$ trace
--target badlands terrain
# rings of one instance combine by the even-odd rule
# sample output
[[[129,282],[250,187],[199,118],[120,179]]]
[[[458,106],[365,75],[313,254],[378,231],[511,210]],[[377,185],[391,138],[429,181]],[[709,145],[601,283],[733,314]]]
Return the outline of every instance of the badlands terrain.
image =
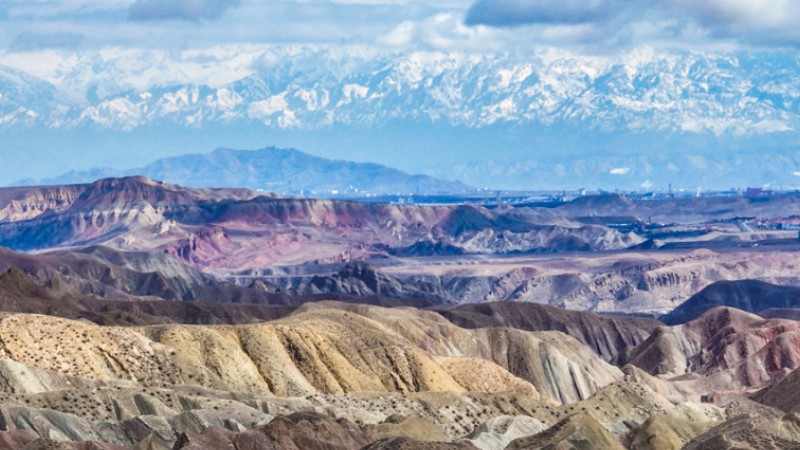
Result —
[[[284,197],[243,189],[184,188],[139,176],[78,184],[0,189],[0,308],[0,449],[482,449],[800,449],[800,239],[800,197],[794,194],[633,200],[621,195],[588,196],[552,205],[402,205]]]

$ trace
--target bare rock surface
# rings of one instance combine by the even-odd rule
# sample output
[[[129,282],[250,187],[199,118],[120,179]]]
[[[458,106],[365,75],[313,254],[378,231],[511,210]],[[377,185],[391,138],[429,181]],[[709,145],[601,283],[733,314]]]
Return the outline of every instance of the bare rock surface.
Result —
[[[334,419],[324,415],[309,413],[296,413],[279,417],[268,424],[256,427],[250,430],[237,433],[225,430],[209,429],[199,434],[182,434],[173,449],[207,449],[211,448],[245,450],[273,449],[278,450],[357,450],[375,440],[371,432],[345,419]]]
[[[624,234],[605,226],[564,221],[569,224],[537,224],[531,217],[490,210],[477,206],[407,206],[293,198],[279,198],[241,189],[191,189],[139,177],[101,179],[89,184],[65,187],[0,189],[0,245],[19,250],[104,244],[112,247],[170,254],[196,267],[242,269],[317,261],[342,261],[355,255],[372,256],[387,253],[387,249],[406,249],[420,242],[432,241],[473,253],[507,253],[517,251],[546,251],[623,249],[644,241],[633,233]]]
[[[644,450],[678,450],[682,448],[689,442],[712,427],[725,421],[727,417],[726,412],[717,406],[707,404],[685,403],[674,407],[670,410],[657,412],[652,415],[636,429],[631,432],[626,440],[628,448]]]
[[[442,392],[521,392],[563,403],[587,398],[604,386],[621,378],[623,374],[576,340],[557,332],[531,332],[496,328],[473,330],[460,329],[434,312],[336,304],[320,304],[282,319],[262,324],[210,327],[174,325],[143,327],[105,327],[46,316],[7,314],[0,316],[0,331],[6,338],[0,346],[0,355],[27,365],[72,376],[101,381],[135,381],[148,386],[163,387],[186,383],[212,388],[278,395],[297,395],[370,391],[399,392],[437,391]]]
[[[451,439],[430,421],[418,416],[409,416],[393,415],[386,418],[382,423],[369,426],[368,427],[375,435],[382,438],[387,437],[402,437],[424,442],[446,442]]]
[[[589,450],[593,449],[602,450],[623,450],[624,448],[621,443],[595,420],[590,415],[580,413],[569,416],[542,433],[514,440],[505,448],[509,450],[524,449],[545,449],[552,448],[582,450]]]
[[[476,447],[468,443],[444,443],[438,442],[434,443],[414,440],[407,438],[387,438],[372,443],[362,448],[362,450],[475,450]]]
[[[687,450],[719,450],[733,448],[739,448],[763,450],[773,450],[784,449],[793,450],[800,449],[800,430],[797,417],[791,416],[776,420],[759,415],[740,415],[712,428],[694,439],[683,448]]]
[[[797,351],[800,334],[800,323],[782,319],[766,319],[734,309],[721,307],[710,310],[694,321],[673,327],[660,327],[642,344],[634,350],[631,363],[652,374],[668,376],[678,376],[692,373],[706,376],[697,382],[697,389],[710,391],[760,388],[779,380],[787,374],[800,366],[800,355]]]
[[[549,427],[537,419],[527,416],[497,416],[482,424],[465,439],[460,442],[468,442],[482,450],[487,450],[503,448],[516,439],[537,434],[547,429]]]

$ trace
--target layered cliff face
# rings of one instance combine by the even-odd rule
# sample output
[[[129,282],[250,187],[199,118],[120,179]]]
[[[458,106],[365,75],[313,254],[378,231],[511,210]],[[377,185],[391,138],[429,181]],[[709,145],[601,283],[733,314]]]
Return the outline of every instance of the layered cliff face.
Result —
[[[1,194],[7,201],[0,225],[0,243],[13,249],[30,250],[77,245],[104,244],[120,248],[170,253],[198,267],[235,269],[331,260],[342,256],[372,256],[411,249],[420,242],[430,242],[475,253],[619,249],[642,242],[639,237],[620,233],[602,226],[572,224],[567,221],[564,225],[541,225],[527,218],[470,206],[408,206],[365,204],[344,201],[276,198],[244,190],[189,189],[137,177],[100,180],[91,184],[49,188],[11,189]]]
[[[800,340],[800,323],[781,319],[765,319],[736,309],[721,307],[710,310],[696,320],[679,326],[658,328],[647,340],[633,351],[631,363],[653,374],[669,376],[678,376],[689,373],[704,375],[705,379],[697,381],[699,389],[716,390],[742,390],[764,387],[780,379],[800,366],[800,355],[797,351]]]
[[[0,190],[0,220],[13,222],[33,219],[47,212],[56,212],[69,208],[82,192],[81,186],[76,185],[52,187],[4,189]]]
[[[662,250],[638,248],[653,231],[643,226],[642,214],[661,214],[679,201],[635,202],[617,195],[585,198],[557,207],[504,207],[489,209],[474,205],[444,206],[396,205],[279,197],[241,189],[189,189],[134,176],[81,185],[0,189],[0,244],[18,250],[67,252],[90,246],[98,260],[109,259],[138,272],[157,272],[161,275],[123,273],[114,268],[105,276],[96,262],[91,276],[75,275],[84,280],[78,290],[105,296],[150,295],[168,299],[216,300],[263,301],[263,295],[199,292],[196,286],[215,284],[210,275],[247,287],[261,285],[267,292],[307,296],[323,294],[363,296],[380,295],[403,299],[424,299],[434,303],[479,303],[503,300],[549,304],[570,309],[658,315],[668,312],[715,281],[745,279],[800,284],[795,268],[798,263],[796,252],[776,252],[767,247],[738,246],[737,242],[756,242],[738,232],[731,232],[729,241],[708,237],[709,249]],[[794,207],[791,199],[780,197],[759,202],[740,199],[685,200],[693,213],[675,220],[723,220],[728,214],[718,207],[738,206],[773,217],[781,206]],[[635,225],[632,232],[615,222],[624,219]],[[715,227],[733,227],[733,222],[713,222]],[[365,261],[368,266],[347,266],[354,261]],[[792,246],[783,233],[780,245]],[[59,268],[88,263],[76,260]],[[145,277],[152,281],[125,281]],[[78,283],[65,277],[69,285]]]
[[[17,293],[16,297],[21,299],[30,298],[62,299],[62,302],[50,302],[49,306],[63,305],[92,298],[110,300],[150,300],[204,301],[272,304],[290,304],[294,300],[273,294],[269,286],[261,284],[247,288],[219,280],[190,267],[167,255],[142,252],[123,252],[101,247],[89,247],[80,249],[60,250],[37,255],[15,253],[0,248],[0,272],[11,271],[29,278],[28,283],[44,290],[40,293],[32,294]],[[101,303],[85,303],[85,308],[92,309]],[[32,305],[32,309],[27,312],[40,312]]]
[[[259,279],[279,287],[282,292],[297,294],[346,293],[361,295],[383,294],[398,298],[423,298],[435,303],[491,303],[501,301],[548,304],[566,309],[628,314],[632,313],[659,316],[677,307],[698,292],[717,281],[756,279],[788,284],[800,284],[795,268],[800,261],[796,252],[763,250],[757,248],[731,249],[719,252],[702,249],[679,252],[667,252],[632,250],[621,252],[593,252],[565,255],[554,254],[486,256],[482,255],[438,256],[430,258],[409,258],[377,259],[370,262],[352,261],[348,263],[241,271],[229,275],[228,279],[244,285]],[[785,301],[763,304],[788,305]]]

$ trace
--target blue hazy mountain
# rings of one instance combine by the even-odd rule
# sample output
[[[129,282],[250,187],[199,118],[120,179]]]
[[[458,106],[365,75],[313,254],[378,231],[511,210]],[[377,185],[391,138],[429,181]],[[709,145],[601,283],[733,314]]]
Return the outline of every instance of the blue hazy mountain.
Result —
[[[323,196],[337,194],[409,194],[456,193],[471,190],[463,183],[440,180],[426,175],[415,175],[374,163],[361,163],[317,157],[298,150],[271,147],[257,150],[218,149],[208,154],[190,154],[160,159],[143,167],[120,170],[104,168],[95,168],[83,171],[71,171],[52,179],[18,181],[17,185],[46,184],[74,184],[91,182],[100,178],[142,175],[149,178],[190,187],[242,187],[280,193],[302,194]]]

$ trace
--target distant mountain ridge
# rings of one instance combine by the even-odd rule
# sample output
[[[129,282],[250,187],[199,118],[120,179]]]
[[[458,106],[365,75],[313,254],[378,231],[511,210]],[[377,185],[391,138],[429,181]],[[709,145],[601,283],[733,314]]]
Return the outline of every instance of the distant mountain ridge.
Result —
[[[478,127],[499,123],[542,124],[571,124],[577,127],[620,131],[667,130],[673,133],[752,134],[794,131],[800,117],[800,92],[797,87],[800,64],[795,56],[780,58],[765,52],[717,52],[703,55],[685,52],[663,54],[635,52],[613,57],[585,57],[565,54],[557,58],[543,52],[521,58],[501,53],[476,58],[462,52],[412,52],[340,55],[322,46],[302,49],[273,47],[253,50],[280,62],[248,69],[228,83],[211,83],[206,80],[188,80],[174,63],[151,52],[138,54],[106,52],[101,55],[86,54],[75,62],[63,64],[70,69],[43,77],[0,65],[0,111],[7,112],[1,127],[22,128],[37,124],[56,130],[87,126],[129,131],[149,124],[170,123],[195,129],[213,123],[259,123],[267,127],[308,129],[349,124],[381,125],[403,118]],[[153,83],[133,83],[142,76],[135,70],[143,65],[152,73],[161,74]],[[232,53],[226,63],[238,56]]]
[[[54,178],[39,180],[20,180],[14,185],[56,185],[90,183],[100,178],[134,176],[139,175],[188,187],[240,187],[287,194],[301,194],[323,196],[334,194],[402,194],[425,193],[452,193],[470,190],[469,186],[459,182],[444,181],[430,176],[409,174],[396,169],[373,163],[360,163],[342,160],[331,160],[311,155],[295,149],[269,147],[256,150],[239,150],[220,148],[208,154],[190,154],[160,159],[143,167],[120,170],[105,168],[96,168],[80,171],[71,171]]]

